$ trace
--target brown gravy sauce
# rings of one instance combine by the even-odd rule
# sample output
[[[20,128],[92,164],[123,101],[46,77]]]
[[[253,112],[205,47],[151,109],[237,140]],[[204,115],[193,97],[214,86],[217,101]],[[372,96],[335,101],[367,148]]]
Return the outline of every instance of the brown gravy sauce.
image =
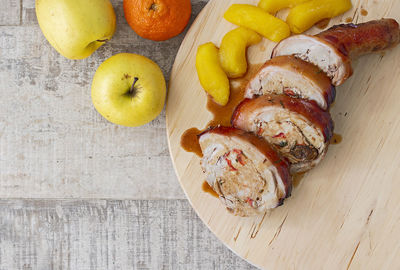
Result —
[[[331,139],[330,144],[335,145],[336,145],[341,143],[343,139],[341,135],[339,134],[334,134]]]
[[[218,198],[219,196],[214,190],[208,183],[207,181],[204,181],[202,185],[202,190],[207,193],[213,196],[214,197]]]
[[[199,129],[195,128],[191,128],[187,130],[186,130],[181,137],[181,141],[180,142],[181,146],[185,151],[194,153],[198,156],[201,157],[203,156],[201,148],[197,137],[201,132]]]
[[[328,19],[324,19],[316,23],[316,27],[320,29],[324,29],[328,26],[330,22],[330,18],[326,18]]]
[[[220,125],[225,126],[229,126],[231,125],[230,121],[233,113],[238,104],[244,99],[244,95],[245,89],[249,81],[259,70],[263,64],[257,64],[255,65],[250,65],[248,71],[244,77],[237,79],[231,79],[230,82],[231,89],[230,98],[228,104],[224,106],[215,103],[210,95],[208,95],[207,109],[213,114],[213,119],[209,122],[207,126],[210,127]]]
[[[299,186],[300,182],[302,181],[306,174],[306,172],[302,173],[300,173],[292,175],[292,182],[293,188],[297,188],[295,187]]]
[[[211,96],[208,94],[207,109],[213,114],[213,118],[202,131],[196,128],[191,128],[187,130],[182,134],[180,143],[182,148],[186,151],[194,153],[202,158],[202,154],[198,139],[198,135],[208,128],[211,127],[220,125],[225,126],[229,126],[231,125],[230,121],[232,114],[236,107],[244,98],[244,93],[246,86],[251,78],[256,74],[263,64],[257,64],[253,65],[249,65],[247,74],[243,77],[238,79],[234,79],[230,80],[231,86],[231,90],[229,102],[226,106],[222,106],[214,102]]]
[[[366,9],[362,8],[361,11],[361,15],[363,16],[367,16],[368,15],[368,11]]]

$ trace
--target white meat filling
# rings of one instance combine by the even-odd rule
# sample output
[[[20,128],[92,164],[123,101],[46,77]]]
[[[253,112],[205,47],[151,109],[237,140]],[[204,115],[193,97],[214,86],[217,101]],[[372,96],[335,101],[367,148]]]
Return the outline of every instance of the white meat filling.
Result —
[[[305,61],[312,63],[317,66],[322,70],[335,82],[340,81],[340,79],[344,77],[346,72],[341,55],[339,55],[334,47],[329,45],[315,37],[311,37],[304,35],[298,35],[281,42],[276,49],[276,56],[283,55],[293,55]]]
[[[203,151],[203,157],[201,164],[208,183],[219,195],[228,208],[234,211],[245,212],[250,210],[263,211],[278,206],[281,198],[285,197],[284,192],[285,188],[277,170],[269,160],[262,154],[254,146],[235,137],[229,137],[216,134],[206,134],[201,137],[200,141]]]
[[[250,82],[249,87],[246,91],[245,96],[248,98],[253,98],[257,96],[268,94],[286,94],[293,97],[311,100],[314,100],[322,108],[326,109],[327,105],[323,94],[323,90],[305,76],[299,73],[288,70],[284,68],[273,66],[271,66],[266,68],[254,79]]]
[[[277,148],[282,155],[289,159],[290,163],[294,163],[310,161],[317,159],[324,150],[326,146],[322,131],[301,115],[287,110],[272,107],[267,109],[263,108],[261,112],[255,112],[253,115],[251,130],[258,135],[263,137]]]

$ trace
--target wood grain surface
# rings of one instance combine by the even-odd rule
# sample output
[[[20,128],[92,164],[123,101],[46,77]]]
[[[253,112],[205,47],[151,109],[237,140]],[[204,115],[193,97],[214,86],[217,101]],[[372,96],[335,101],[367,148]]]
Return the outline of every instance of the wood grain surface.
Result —
[[[117,29],[114,38],[86,60],[70,61],[57,54],[44,38],[37,24],[33,0],[2,0],[0,11],[0,199],[0,270],[29,269],[40,270],[60,269],[73,270],[152,269],[255,269],[227,249],[201,222],[186,200],[174,173],[168,151],[164,113],[153,122],[141,128],[122,128],[109,123],[100,117],[91,105],[90,94],[91,78],[102,61],[117,53],[128,52],[143,54],[155,60],[161,67],[167,79],[184,34],[166,42],[152,42],[138,37],[129,27],[124,18],[121,0],[111,0],[117,15]],[[194,0],[191,23],[208,1]],[[17,198],[37,198],[25,201]],[[111,197],[118,200],[104,200]],[[63,200],[50,200],[56,197]],[[124,198],[136,200],[120,200]]]
[[[163,269],[180,270],[195,269],[202,270],[221,269],[255,270],[255,268],[231,252],[213,235],[207,229],[186,200],[129,201],[101,200],[78,200],[74,201],[56,200],[51,201],[35,200],[0,200],[0,270],[7,270],[50,270],[55,269],[78,270],[92,270]]]
[[[306,175],[283,206],[263,216],[252,218],[241,218],[230,215],[218,200],[202,191],[201,186],[204,180],[198,157],[181,149],[180,138],[185,130],[193,127],[204,128],[212,116],[206,109],[206,95],[199,84],[195,69],[195,56],[198,45],[210,41],[218,45],[226,32],[234,27],[222,18],[223,13],[231,3],[247,3],[256,4],[257,0],[239,0],[219,1],[215,0],[210,2],[198,17],[186,36],[178,53],[172,72],[167,107],[167,129],[171,154],[181,184],[191,203],[201,218],[224,243],[249,261],[266,269],[398,269],[400,265],[399,249],[400,221],[400,183],[397,179],[400,173],[400,104],[400,47],[382,54],[366,56],[354,63],[355,75],[337,90],[337,99],[331,111],[336,125],[336,132],[344,136],[341,144],[331,146],[326,158],[318,167]],[[387,17],[400,19],[400,1],[393,0],[371,1],[353,1],[353,10],[331,21],[330,25],[341,23],[350,17],[354,23]],[[249,50],[249,61],[254,64],[264,62],[269,56],[274,44],[266,40],[261,44],[254,46]],[[363,8],[369,12],[367,16],[360,15]],[[312,29],[309,33],[317,33],[320,29]]]
[[[174,59],[185,33],[165,42],[154,42],[140,38],[131,29],[125,20],[121,0],[112,1],[117,17],[117,27],[114,37],[87,59],[76,61],[69,60],[58,54],[48,43],[41,32],[36,20],[34,0],[1,0],[0,19],[0,198],[71,198],[158,199],[185,199],[184,195],[176,179],[168,151],[165,124],[165,112],[152,122],[145,126],[137,128],[127,128],[111,124],[101,117],[93,107],[90,95],[90,90],[92,78],[98,66],[111,55],[124,52],[138,53],[149,57],[159,64],[168,80]],[[206,4],[204,0],[194,0],[191,22]]]

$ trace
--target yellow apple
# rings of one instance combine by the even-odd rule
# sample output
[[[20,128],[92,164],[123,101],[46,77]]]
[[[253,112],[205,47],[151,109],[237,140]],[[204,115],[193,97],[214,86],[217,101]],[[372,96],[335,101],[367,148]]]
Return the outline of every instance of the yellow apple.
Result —
[[[102,63],[97,70],[94,76],[92,84],[92,101],[97,111],[105,118],[109,121],[116,124],[126,126],[141,126],[155,119],[161,112],[164,106],[166,95],[166,84],[163,74],[158,65],[151,60],[141,55],[125,53],[121,53],[113,56]]]
[[[229,78],[239,78],[243,76],[247,71],[247,63],[246,50],[248,46],[254,45],[261,42],[262,38],[259,34],[247,28],[239,27],[227,33],[223,38],[221,42],[219,53],[220,62],[222,67]]]
[[[212,42],[208,42],[199,46],[197,51],[196,58],[196,68],[198,76],[200,83],[203,88],[208,94],[212,96],[213,100],[220,105],[223,106],[227,105],[230,95],[230,85],[229,80],[221,65],[219,57],[219,50]]]
[[[36,0],[36,13],[39,25],[44,35],[51,45],[63,56],[70,59],[83,59],[89,56],[102,45],[112,37],[115,31],[116,23],[116,18],[113,7],[109,0]]]

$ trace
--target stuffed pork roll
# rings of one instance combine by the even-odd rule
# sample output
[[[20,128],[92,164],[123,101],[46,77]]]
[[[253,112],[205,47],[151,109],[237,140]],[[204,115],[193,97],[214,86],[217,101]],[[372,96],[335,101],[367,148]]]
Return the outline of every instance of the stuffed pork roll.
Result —
[[[322,160],[326,153],[333,133],[333,122],[329,113],[319,108],[315,103],[300,99],[294,99],[284,95],[265,95],[254,99],[246,99],[238,105],[232,117],[232,125],[236,128],[251,132],[267,140],[282,156],[287,158],[291,164],[291,173],[298,173],[307,171],[314,167]]]
[[[250,133],[230,127],[217,127],[210,129],[199,135],[199,141],[203,154],[201,165],[206,177],[207,182],[217,193],[229,211],[236,215],[243,216],[251,216],[261,214],[267,210],[280,206],[285,198],[289,197],[291,190],[291,179],[288,162],[280,157],[274,149],[264,140]]]

